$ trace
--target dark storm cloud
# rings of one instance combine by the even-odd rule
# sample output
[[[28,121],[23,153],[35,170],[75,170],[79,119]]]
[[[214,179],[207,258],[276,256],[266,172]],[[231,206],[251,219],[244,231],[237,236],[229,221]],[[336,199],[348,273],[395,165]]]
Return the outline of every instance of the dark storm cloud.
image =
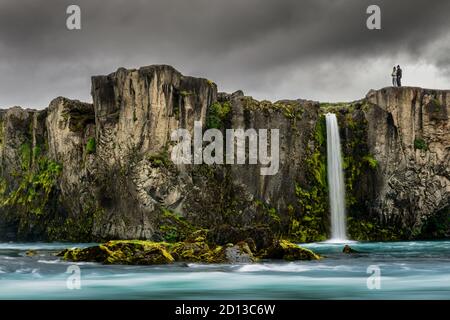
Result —
[[[94,74],[110,73],[120,66],[133,67],[157,63],[171,64],[184,73],[207,77],[217,82],[225,90],[244,89],[247,93],[274,99],[295,94],[297,86],[305,97],[329,97],[318,91],[329,93],[331,100],[333,94],[342,93],[342,97],[359,97],[372,86],[379,85],[375,77],[358,75],[360,84],[354,88],[345,84],[353,78],[352,70],[368,64],[379,64],[380,68],[387,68],[386,62],[399,55],[412,64],[419,60],[440,69],[448,77],[448,39],[450,2],[445,0],[382,1],[372,0],[277,0],[149,0],[108,1],[90,0],[77,1],[21,0],[0,0],[0,106],[8,106],[14,104],[29,105],[39,107],[46,106],[52,97],[60,95],[89,100],[89,77]],[[78,4],[82,11],[82,31],[69,31],[65,29],[66,7],[70,4]],[[382,31],[370,31],[365,27],[366,9],[369,4],[378,4],[382,10]],[[429,50],[434,45],[440,50]]]

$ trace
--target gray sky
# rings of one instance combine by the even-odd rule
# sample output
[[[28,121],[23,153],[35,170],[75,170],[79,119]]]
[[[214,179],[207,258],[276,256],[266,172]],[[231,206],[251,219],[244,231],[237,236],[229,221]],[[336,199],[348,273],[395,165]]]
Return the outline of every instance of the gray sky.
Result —
[[[230,92],[241,89],[247,94],[259,99],[303,98],[324,101],[344,101],[362,98],[369,90],[390,85],[392,65],[400,64],[404,72],[404,85],[450,89],[450,0],[190,0],[107,0],[0,0],[0,108],[16,105],[43,108],[55,97],[60,96],[90,101],[90,76],[111,73],[121,66],[131,68],[154,64],[170,64],[184,74],[205,77],[216,82],[220,90]],[[69,4],[78,4],[82,11],[82,29],[78,31],[66,30],[66,9]],[[366,7],[371,4],[380,5],[382,12],[382,30],[371,31],[366,28]]]

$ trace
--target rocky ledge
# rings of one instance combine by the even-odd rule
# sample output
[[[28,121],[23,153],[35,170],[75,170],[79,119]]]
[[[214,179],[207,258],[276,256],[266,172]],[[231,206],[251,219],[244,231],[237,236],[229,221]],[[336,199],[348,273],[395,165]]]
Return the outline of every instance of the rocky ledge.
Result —
[[[105,264],[123,264],[144,265],[167,264],[175,262],[218,263],[250,263],[255,262],[261,259],[282,259],[290,261],[299,260],[319,260],[320,256],[309,250],[296,245],[285,240],[277,240],[268,248],[257,253],[256,254],[254,244],[248,243],[244,241],[234,244],[228,244],[223,246],[217,245],[210,245],[203,238],[199,238],[193,241],[189,241],[173,243],[138,240],[119,240],[111,241],[95,246],[82,249],[77,248],[64,250],[57,255],[61,257],[65,260],[77,262],[97,262]]]

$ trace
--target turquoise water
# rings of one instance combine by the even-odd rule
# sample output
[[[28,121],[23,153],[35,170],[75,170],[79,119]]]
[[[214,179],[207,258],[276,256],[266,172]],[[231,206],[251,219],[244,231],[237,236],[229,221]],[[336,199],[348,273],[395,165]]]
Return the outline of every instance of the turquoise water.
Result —
[[[422,241],[424,242],[352,243],[352,247],[362,253],[350,255],[341,253],[343,244],[318,243],[303,245],[325,256],[322,261],[277,262],[269,261],[255,264],[229,265],[175,264],[167,266],[107,266],[94,263],[66,263],[53,255],[60,250],[69,247],[89,246],[88,244],[46,243],[0,243],[0,299],[450,299],[450,241]],[[67,289],[67,268],[72,265],[78,265],[81,273],[81,289],[73,290]],[[368,289],[367,284],[367,268],[372,265],[378,267],[381,273],[380,289]],[[29,257],[24,253],[30,249],[38,251],[36,256]]]

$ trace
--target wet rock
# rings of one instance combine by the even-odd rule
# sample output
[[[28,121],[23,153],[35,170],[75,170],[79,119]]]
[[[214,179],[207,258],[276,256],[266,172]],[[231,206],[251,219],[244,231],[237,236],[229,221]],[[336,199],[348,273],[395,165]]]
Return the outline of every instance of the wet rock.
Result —
[[[256,252],[258,250],[269,247],[273,242],[274,237],[273,232],[269,227],[265,226],[259,226],[237,227],[232,226],[228,225],[220,225],[212,230],[209,234],[209,241],[222,245],[230,243],[237,243],[243,241],[247,242],[251,246],[252,251]]]
[[[300,260],[317,260],[321,259],[320,256],[316,254],[312,251],[308,249],[299,246],[286,240],[276,240],[271,247],[267,248],[261,255],[261,258],[268,259],[281,259],[289,261]]]
[[[193,242],[182,242],[174,243],[156,242],[137,240],[120,240],[108,242],[97,246],[81,249],[77,248],[64,250],[57,254],[65,260],[74,261],[84,261],[97,262],[107,264],[140,264],[138,265],[167,264],[175,261],[185,263],[189,262],[196,263],[251,263],[257,260],[246,242],[240,242],[235,245],[229,244],[225,246],[211,245],[203,241]]]
[[[246,242],[240,242],[235,245],[231,244],[232,243],[223,246],[219,245],[209,244],[203,241],[198,241],[196,242],[181,242],[170,245],[169,250],[176,261],[207,263],[248,263],[255,262],[256,260],[249,246]]]
[[[343,249],[343,253],[349,254],[356,253],[360,253],[356,250],[355,250],[348,245],[345,245]]]
[[[81,249],[69,249],[58,254],[66,260],[78,262],[83,261],[98,262],[106,264],[130,264],[143,265],[166,264],[172,263],[174,259],[167,249],[167,244],[163,243],[157,243],[149,241],[131,240],[122,240],[118,241],[110,241],[102,245]]]
[[[216,255],[214,249],[212,250],[206,242],[202,241],[196,242],[182,242],[176,243],[170,246],[170,252],[176,261],[191,262],[206,262],[204,263],[213,262],[217,262],[218,258],[218,255]]]
[[[37,251],[35,250],[29,250],[25,252],[26,256],[31,257],[35,256],[36,254],[37,256]]]
[[[235,245],[229,246],[226,247],[225,252],[225,257],[227,262],[230,263],[252,263],[256,261],[257,260],[254,256],[249,246],[246,242],[240,242]]]

